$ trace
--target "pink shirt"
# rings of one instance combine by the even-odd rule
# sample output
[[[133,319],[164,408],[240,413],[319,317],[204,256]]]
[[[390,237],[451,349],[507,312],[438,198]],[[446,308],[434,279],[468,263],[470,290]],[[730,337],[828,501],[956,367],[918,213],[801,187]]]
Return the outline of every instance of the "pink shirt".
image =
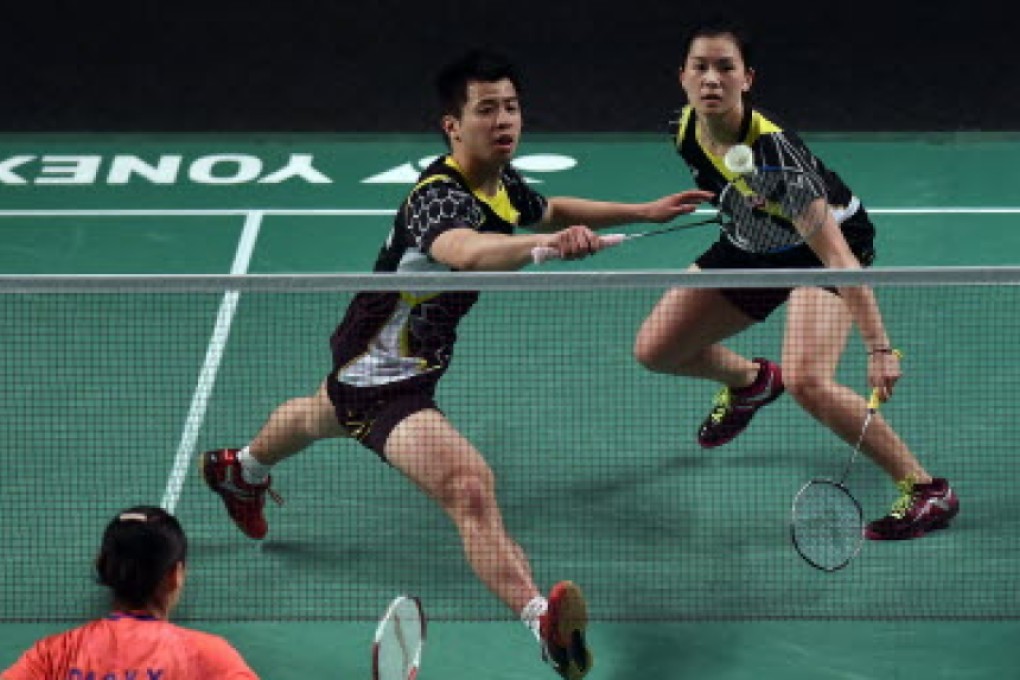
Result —
[[[106,618],[87,623],[77,628],[41,639],[14,664],[0,675],[1,680],[257,680],[258,676],[250,669],[237,651],[221,637],[177,626],[166,621],[145,615],[116,612]]]

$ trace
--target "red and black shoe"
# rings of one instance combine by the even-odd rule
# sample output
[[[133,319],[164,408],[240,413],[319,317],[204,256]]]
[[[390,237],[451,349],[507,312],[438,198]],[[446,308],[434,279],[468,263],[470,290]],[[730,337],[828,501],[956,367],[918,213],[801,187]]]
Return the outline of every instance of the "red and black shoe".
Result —
[[[704,448],[718,447],[729,442],[746,429],[757,410],[777,399],[784,393],[784,387],[780,366],[766,359],[756,358],[752,360],[759,365],[759,371],[754,383],[737,391],[726,386],[716,395],[712,411],[702,424],[698,432],[698,443]]]
[[[935,478],[929,483],[919,484],[910,479],[902,480],[896,484],[901,493],[888,515],[869,523],[865,530],[865,537],[871,540],[907,540],[921,537],[933,531],[948,527],[949,523],[959,512],[959,500],[945,478]]]
[[[543,658],[563,678],[570,680],[580,680],[589,672],[593,664],[593,658],[585,640],[585,632],[588,620],[586,603],[580,588],[570,581],[564,581],[555,585],[548,596],[548,609],[540,618],[540,630]]]
[[[221,449],[202,453],[199,462],[203,478],[211,490],[220,496],[230,517],[241,531],[251,539],[263,539],[268,531],[268,525],[263,512],[266,493],[278,504],[282,504],[280,497],[270,489],[271,478],[260,484],[253,484],[244,480],[240,463],[237,457],[238,449]]]

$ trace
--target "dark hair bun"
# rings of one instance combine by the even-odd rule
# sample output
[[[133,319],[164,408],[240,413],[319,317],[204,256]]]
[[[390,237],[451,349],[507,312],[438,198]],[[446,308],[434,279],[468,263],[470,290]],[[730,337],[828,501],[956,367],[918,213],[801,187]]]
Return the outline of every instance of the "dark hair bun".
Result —
[[[186,538],[176,518],[160,508],[148,506],[137,506],[120,512],[109,524],[105,530],[99,555],[96,562],[97,577],[101,584],[109,587],[118,602],[129,607],[143,607],[151,601],[164,577],[179,562],[186,560]]]

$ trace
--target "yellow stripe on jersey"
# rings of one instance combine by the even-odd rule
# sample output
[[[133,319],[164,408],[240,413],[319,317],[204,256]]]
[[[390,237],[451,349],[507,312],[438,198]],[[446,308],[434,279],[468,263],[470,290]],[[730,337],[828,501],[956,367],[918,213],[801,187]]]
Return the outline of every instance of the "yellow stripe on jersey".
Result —
[[[710,161],[715,169],[726,181],[731,182],[736,189],[744,196],[749,196],[754,193],[738,174],[731,171],[724,162],[724,156],[718,156],[712,153],[706,145],[702,143],[699,132],[696,127],[693,131],[693,137],[706,158]],[[782,128],[756,110],[752,109],[746,135],[740,142],[752,147],[761,136],[782,132]],[[675,143],[679,149],[689,131],[689,127],[695,119],[693,107],[687,105],[682,109],[678,122]],[[787,217],[783,215],[778,205],[770,201],[760,209],[774,216],[788,221]]]
[[[411,193],[422,187],[439,180],[448,180],[453,179],[448,176],[439,174],[437,174],[425,178],[417,183]]]
[[[419,305],[440,295],[440,292],[427,293],[423,295],[417,295],[411,292],[401,291],[399,294],[402,301],[412,307]]]
[[[513,206],[504,185],[500,182],[496,194],[490,197],[477,189],[472,188],[472,193],[476,198],[489,206],[495,214],[506,222],[515,225],[519,223],[519,212]],[[458,171],[461,175],[466,177],[462,169],[451,156],[447,156],[444,162],[452,168]]]
[[[724,163],[724,155],[715,156],[702,141],[699,128],[695,127],[693,131],[693,138],[702,152],[705,158],[711,162],[717,172],[730,182],[737,178],[737,174],[730,171]],[[676,147],[680,149],[684,140],[689,133],[689,128],[696,119],[692,105],[685,105],[681,111],[678,121],[675,143]],[[748,141],[752,136],[749,131],[748,138],[742,141],[750,146],[753,141]],[[752,125],[749,129],[754,130],[756,126]],[[753,112],[753,116],[757,116],[757,112]],[[758,134],[752,135],[756,139]]]
[[[514,208],[504,185],[500,183],[497,192],[494,196],[488,196],[479,190],[470,189],[476,199],[488,205],[498,217],[511,224],[518,225],[520,216],[519,211]],[[453,180],[449,175],[436,174],[425,178],[418,182],[411,193],[422,187],[434,182],[442,180]],[[451,156],[447,156],[444,160],[445,164],[454,169],[464,178],[464,172]]]
[[[751,147],[762,136],[783,132],[781,127],[757,111],[753,110],[744,143]],[[770,201],[760,209],[775,217],[788,221],[788,216],[784,215],[779,205]],[[753,193],[744,181],[740,181],[733,183],[743,195],[747,196]],[[732,172],[726,179],[733,179]]]
[[[745,140],[746,144],[751,145],[755,143],[759,137],[764,135],[782,132],[782,128],[778,125],[757,111],[753,111],[751,120]]]
[[[677,123],[677,131],[675,141],[675,146],[679,149],[681,146],[686,133],[687,127],[692,117],[693,108],[689,105],[688,105],[683,107]]]

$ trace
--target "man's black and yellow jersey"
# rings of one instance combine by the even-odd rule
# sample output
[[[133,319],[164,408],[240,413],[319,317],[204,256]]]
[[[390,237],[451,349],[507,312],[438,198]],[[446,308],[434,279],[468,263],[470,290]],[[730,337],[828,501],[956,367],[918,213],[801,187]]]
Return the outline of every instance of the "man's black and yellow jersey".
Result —
[[[870,242],[874,236],[874,227],[858,199],[839,176],[814,155],[795,133],[782,127],[773,119],[747,106],[738,141],[752,148],[755,167],[768,166],[792,167],[820,178],[825,187],[828,200],[838,223],[851,247]],[[670,132],[676,149],[688,167],[697,186],[702,189],[713,192],[718,196],[723,189],[737,175],[726,167],[722,157],[711,153],[698,139],[695,110],[689,105],[680,110],[670,126]],[[762,255],[765,259],[774,256]]]
[[[451,360],[457,325],[477,300],[478,293],[470,291],[417,293],[404,292],[363,292],[356,295],[331,339],[336,380],[353,386],[376,386],[426,374],[439,379]],[[407,272],[450,271],[449,267],[432,259],[428,253],[436,238],[447,230],[463,227],[487,233],[512,234],[516,227],[534,224],[542,220],[547,206],[546,199],[528,186],[522,176],[509,165],[503,169],[497,194],[489,196],[472,189],[451,156],[442,156],[425,170],[397,213],[392,229],[377,259],[374,272]]]

